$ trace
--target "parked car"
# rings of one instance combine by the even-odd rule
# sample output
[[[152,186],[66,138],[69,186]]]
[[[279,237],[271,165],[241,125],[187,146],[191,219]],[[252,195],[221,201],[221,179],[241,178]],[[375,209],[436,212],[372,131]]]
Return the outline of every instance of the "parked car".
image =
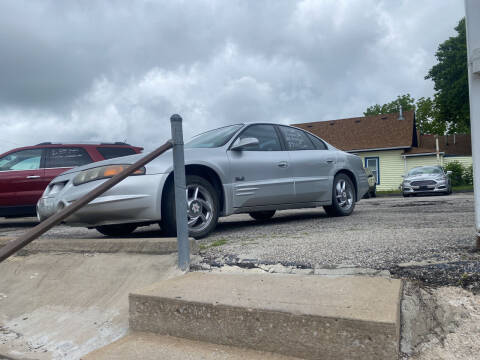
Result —
[[[440,166],[423,166],[419,167],[416,167],[412,169],[405,175],[401,185],[402,192],[404,197],[416,194],[438,193],[449,194],[452,192],[452,185],[449,176],[451,173],[450,171],[444,172],[444,169]]]
[[[249,123],[228,126],[202,133],[185,144],[185,155],[188,209],[188,223],[190,235],[196,238],[207,236],[215,227],[219,216],[242,213],[249,213],[255,220],[266,220],[275,215],[275,210],[323,206],[328,214],[334,216],[346,216],[353,212],[356,203],[368,189],[367,178],[359,157],[338,150],[312,134],[298,128],[268,123]],[[107,235],[121,235],[130,233],[139,225],[159,222],[162,229],[168,234],[174,235],[176,230],[175,220],[172,154],[170,150],[148,164],[135,175],[129,177],[65,220],[67,224],[92,227]],[[139,155],[109,160],[72,169],[54,179],[45,191],[37,206],[39,219],[43,220],[87,193],[104,181],[139,159]]]
[[[64,144],[47,142],[32,146],[17,148],[0,155],[0,217],[36,216],[36,204],[50,181],[60,174],[76,166],[83,165],[102,160],[139,153],[144,149],[140,147],[135,147],[125,143],[70,144]]]
[[[365,170],[367,177],[369,188],[368,190],[363,197],[364,198],[376,197],[376,178],[372,171],[368,168],[365,168]]]

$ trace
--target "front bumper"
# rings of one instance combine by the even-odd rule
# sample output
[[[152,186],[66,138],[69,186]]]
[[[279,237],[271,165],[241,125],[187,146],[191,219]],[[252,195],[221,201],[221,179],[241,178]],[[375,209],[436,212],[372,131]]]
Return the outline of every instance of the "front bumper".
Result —
[[[152,175],[130,176],[67,218],[64,223],[73,226],[81,226],[92,227],[125,223],[157,222],[161,217],[161,193],[167,174],[156,174]],[[37,216],[41,222],[83,196],[107,180],[105,179],[74,186],[70,180],[59,192],[52,194],[47,191],[37,203]]]
[[[447,184],[440,184],[432,185],[420,186],[404,185],[406,184],[402,185],[403,191],[404,194],[408,194],[427,193],[444,193],[449,191],[449,188]]]

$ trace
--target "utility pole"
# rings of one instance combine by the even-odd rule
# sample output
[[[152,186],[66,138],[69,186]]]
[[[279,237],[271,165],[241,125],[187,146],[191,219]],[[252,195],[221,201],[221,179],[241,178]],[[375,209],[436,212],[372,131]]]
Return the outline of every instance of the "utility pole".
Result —
[[[472,142],[472,152],[474,176],[475,218],[476,232],[476,248],[480,251],[480,1],[476,0],[465,0],[466,24],[467,46],[468,68],[469,93],[470,107],[471,136]]]

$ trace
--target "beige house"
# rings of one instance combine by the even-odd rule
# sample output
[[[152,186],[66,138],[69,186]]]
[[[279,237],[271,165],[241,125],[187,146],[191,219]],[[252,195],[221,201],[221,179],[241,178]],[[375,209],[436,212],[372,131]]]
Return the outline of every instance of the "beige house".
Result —
[[[467,166],[472,164],[471,149],[471,140],[469,134],[460,134],[440,136],[419,134],[416,128],[414,111],[404,111],[401,117],[399,113],[307,123],[292,124],[315,134],[339,149],[361,156],[365,166],[371,169],[377,180],[377,191],[398,190],[404,174],[413,167],[425,165],[445,165],[449,162],[456,160]]]

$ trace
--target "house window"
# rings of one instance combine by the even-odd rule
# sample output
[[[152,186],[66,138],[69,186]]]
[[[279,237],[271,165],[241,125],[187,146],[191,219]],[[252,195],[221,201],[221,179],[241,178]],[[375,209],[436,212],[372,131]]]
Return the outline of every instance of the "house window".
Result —
[[[376,184],[380,184],[380,175],[379,162],[379,158],[377,157],[366,157],[365,160],[365,167],[369,169],[372,172],[376,179]]]

